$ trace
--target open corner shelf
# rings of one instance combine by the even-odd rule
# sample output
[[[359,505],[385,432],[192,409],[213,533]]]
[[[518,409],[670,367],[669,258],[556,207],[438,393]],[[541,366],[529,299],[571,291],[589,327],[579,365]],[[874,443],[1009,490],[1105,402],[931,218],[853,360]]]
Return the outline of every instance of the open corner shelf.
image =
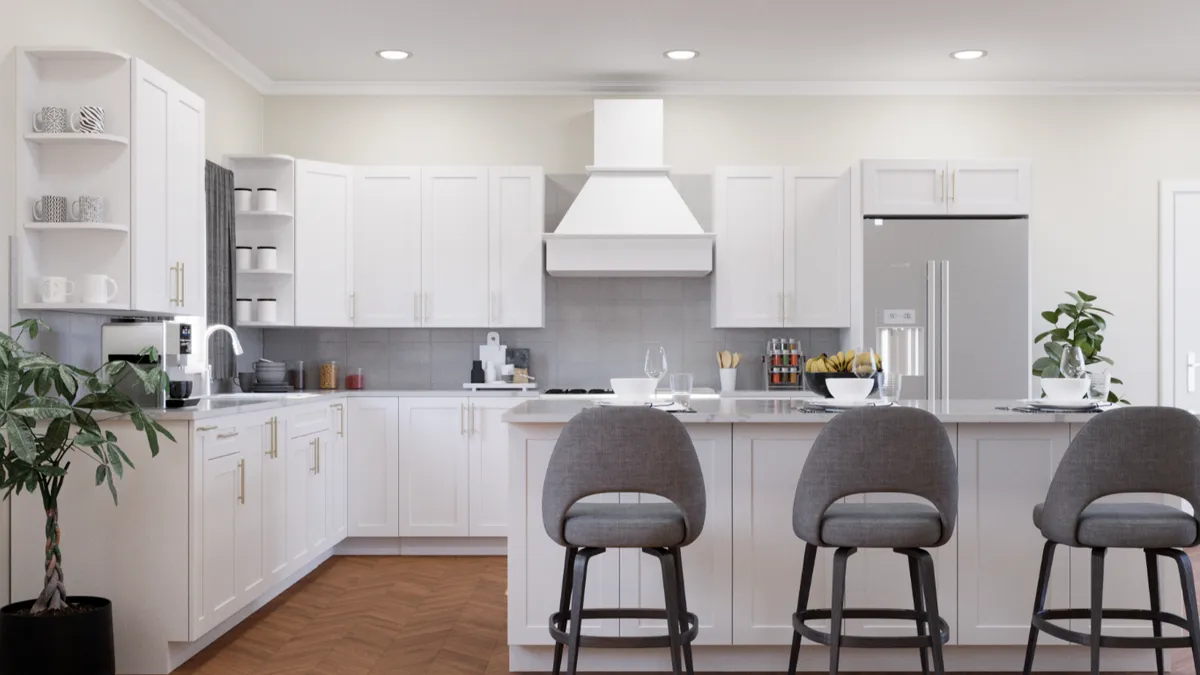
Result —
[[[52,48],[44,48],[28,49],[24,52],[31,57],[43,60],[79,60],[123,62],[129,60],[130,56],[123,52],[111,50],[80,48]]]
[[[246,270],[237,270],[237,274],[240,275],[266,277],[290,277],[294,275],[294,271],[284,270],[271,270],[250,269]]]
[[[78,232],[83,231],[96,231],[129,233],[129,225],[125,224],[94,222],[26,222],[23,227],[28,231]]]
[[[237,224],[248,225],[285,225],[293,220],[294,217],[292,213],[279,211],[238,211],[235,215]]]
[[[75,132],[63,133],[45,133],[31,132],[24,135],[26,141],[44,145],[98,145],[129,146],[129,138],[105,133],[79,133]]]

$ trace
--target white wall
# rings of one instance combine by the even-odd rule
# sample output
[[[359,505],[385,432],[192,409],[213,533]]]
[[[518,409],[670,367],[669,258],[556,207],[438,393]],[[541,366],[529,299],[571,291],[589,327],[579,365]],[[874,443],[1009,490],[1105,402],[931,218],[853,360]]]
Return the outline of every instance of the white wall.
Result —
[[[10,316],[8,237],[14,232],[16,207],[14,201],[15,114],[15,65],[14,46],[91,46],[120,50],[145,60],[206,99],[207,158],[217,160],[226,152],[256,152],[262,148],[262,96],[198,47],[135,0],[0,0],[0,252],[0,279],[6,292],[0,293],[0,317]],[[8,597],[8,529],[7,503],[0,506],[0,602]]]
[[[1157,182],[1162,179],[1200,177],[1200,96],[1046,97],[683,97],[668,99],[666,107],[666,160],[678,173],[706,173],[721,164],[790,164],[843,167],[865,157],[970,157],[1027,156],[1033,159],[1033,298],[1035,315],[1062,301],[1064,289],[1082,289],[1100,296],[1101,304],[1114,312],[1104,351],[1118,362],[1114,373],[1128,383],[1121,391],[1134,403],[1154,403],[1157,397]],[[329,161],[366,164],[507,163],[544,165],[548,173],[575,173],[591,161],[591,99],[583,97],[517,98],[461,97],[267,97],[264,112],[264,150]]]

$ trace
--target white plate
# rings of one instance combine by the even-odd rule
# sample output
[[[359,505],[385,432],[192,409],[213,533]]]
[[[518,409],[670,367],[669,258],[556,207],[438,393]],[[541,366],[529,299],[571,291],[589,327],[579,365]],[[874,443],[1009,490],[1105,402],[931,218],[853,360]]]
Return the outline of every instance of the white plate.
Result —
[[[886,401],[878,399],[845,399],[823,398],[824,399],[804,400],[802,404],[816,407],[825,408],[847,409],[865,407],[887,407],[894,404],[890,401]]]
[[[1100,407],[1100,402],[1085,399],[1073,400],[1075,399],[1062,400],[1040,399],[1023,399],[1020,403],[1037,408],[1047,408],[1069,410],[1088,410]]]
[[[651,407],[653,402],[647,401],[637,401],[625,399],[606,399],[604,400],[598,400],[596,403],[601,406],[626,407]]]

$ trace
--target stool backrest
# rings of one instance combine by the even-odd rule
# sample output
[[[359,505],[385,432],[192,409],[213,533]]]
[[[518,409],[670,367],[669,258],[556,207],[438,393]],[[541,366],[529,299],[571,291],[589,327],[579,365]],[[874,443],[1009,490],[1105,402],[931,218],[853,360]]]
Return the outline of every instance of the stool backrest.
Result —
[[[952,536],[957,514],[958,476],[952,445],[943,425],[934,415],[915,407],[858,408],[838,414],[822,430],[813,444],[798,483],[794,503],[793,524],[796,535],[810,543],[820,543],[821,521],[827,509],[839,499],[853,494],[887,492],[915,495],[928,500],[939,511],[942,527],[940,546]]]
[[[1122,407],[1096,415],[1086,423],[1069,446],[1053,477],[1043,508],[1041,529],[1047,538],[1069,545],[1079,546],[1076,537],[1080,515],[1089,504],[1104,496],[1126,493],[1155,493],[1172,495],[1186,500],[1195,508],[1200,508],[1200,421],[1191,413],[1175,407]]]
[[[636,492],[656,495],[672,501],[684,514],[686,538],[682,545],[690,544],[702,532],[706,511],[706,494],[700,464],[690,437],[683,424],[671,414],[647,407],[596,407],[586,409],[571,419],[560,434],[550,459],[543,487],[542,511],[544,526],[549,536],[560,545],[568,546],[562,534],[567,510],[580,499],[597,494],[621,492]]]

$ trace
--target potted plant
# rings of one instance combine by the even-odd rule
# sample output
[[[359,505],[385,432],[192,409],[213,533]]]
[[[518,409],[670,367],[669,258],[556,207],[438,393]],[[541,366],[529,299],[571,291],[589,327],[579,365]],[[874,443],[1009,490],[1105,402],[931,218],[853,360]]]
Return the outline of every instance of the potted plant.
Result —
[[[115,673],[111,602],[103,598],[68,595],[64,580],[58,518],[58,498],[73,459],[87,458],[94,466],[95,485],[106,484],[116,505],[117,493],[114,481],[135,465],[121,448],[116,435],[100,425],[116,419],[128,419],[147,439],[152,455],[158,455],[160,434],[174,442],[173,436],[116,386],[129,377],[136,378],[149,395],[166,387],[168,378],[160,366],[142,369],[125,362],[107,362],[94,372],[61,363],[43,353],[33,353],[20,344],[25,334],[34,339],[45,324],[34,318],[15,324],[16,336],[0,332],[0,490],[5,498],[23,492],[39,492],[45,512],[45,572],[43,589],[37,598],[0,607],[0,673],[106,675]],[[157,364],[158,354],[150,347],[143,354]]]
[[[1097,297],[1081,291],[1066,292],[1073,302],[1060,303],[1055,309],[1042,312],[1040,316],[1052,325],[1051,329],[1037,335],[1034,340],[1035,344],[1043,343],[1045,355],[1035,360],[1032,366],[1032,374],[1046,378],[1051,378],[1060,376],[1059,366],[1064,348],[1079,347],[1088,367],[1098,364],[1114,365],[1113,359],[1100,355],[1107,323],[1104,315],[1112,316],[1111,312],[1094,305]],[[1124,402],[1115,392],[1107,391],[1108,402]],[[1112,377],[1110,383],[1123,384],[1122,380]],[[1064,317],[1067,321],[1066,325],[1059,326]]]

